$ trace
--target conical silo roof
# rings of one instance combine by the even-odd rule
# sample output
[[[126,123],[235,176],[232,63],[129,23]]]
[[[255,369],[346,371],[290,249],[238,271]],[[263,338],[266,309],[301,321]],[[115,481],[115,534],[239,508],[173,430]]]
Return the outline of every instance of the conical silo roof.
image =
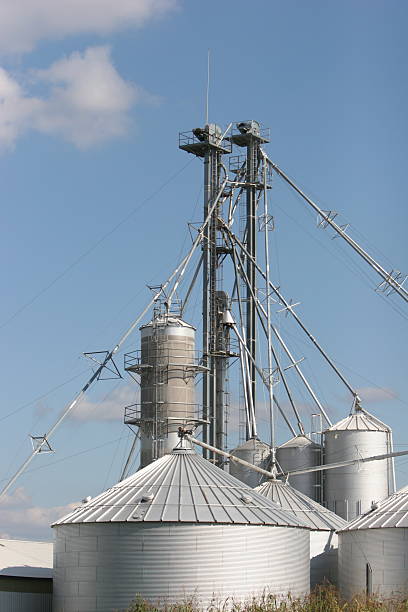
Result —
[[[366,411],[361,409],[343,419],[326,430],[327,431],[346,431],[344,430],[353,431],[372,431],[389,432],[391,431],[389,427],[381,421]]]
[[[283,510],[290,512],[309,526],[313,530],[320,530],[329,531],[343,529],[348,523],[340,517],[323,506],[281,480],[273,480],[271,479],[258,486],[255,490],[266,497],[266,498],[279,504]]]
[[[340,531],[347,531],[367,529],[396,528],[408,528],[408,487],[404,487],[392,495],[374,505],[372,509],[351,522],[344,528]]]
[[[233,449],[229,452],[232,454],[236,453],[238,451],[244,451],[248,450],[249,451],[257,450],[262,451],[266,453],[270,453],[271,448],[269,444],[263,442],[256,438],[251,438],[249,439]]]
[[[183,442],[184,448],[177,448],[172,452],[155,461],[78,508],[58,521],[54,525],[73,523],[134,522],[186,522],[234,524],[267,525],[308,528],[303,521],[285,511],[243,483],[206,460]]]
[[[318,447],[318,445],[305,435],[297,435],[280,445],[277,449],[288,448],[296,448],[301,447],[314,446]]]

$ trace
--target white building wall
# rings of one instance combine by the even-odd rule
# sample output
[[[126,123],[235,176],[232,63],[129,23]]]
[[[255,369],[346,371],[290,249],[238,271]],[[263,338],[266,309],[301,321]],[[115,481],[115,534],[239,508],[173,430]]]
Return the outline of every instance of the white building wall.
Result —
[[[354,594],[366,592],[366,564],[369,563],[372,569],[372,591],[386,597],[393,596],[408,596],[408,528],[381,528],[349,531],[339,534],[339,585],[341,596],[349,600]]]
[[[125,609],[137,593],[153,602],[175,602],[194,595],[206,608],[214,597],[222,602],[229,596],[241,602],[266,591],[284,595],[290,592],[297,597],[309,592],[310,571],[309,552],[309,530],[295,528],[241,525],[228,525],[185,523],[162,524],[158,523],[107,523],[56,526],[53,612],[110,612],[114,609]]]

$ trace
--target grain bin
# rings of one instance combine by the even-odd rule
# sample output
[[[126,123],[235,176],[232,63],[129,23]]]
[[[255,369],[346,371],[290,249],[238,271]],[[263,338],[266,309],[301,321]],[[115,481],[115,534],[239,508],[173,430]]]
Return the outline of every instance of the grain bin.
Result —
[[[240,602],[266,591],[282,596],[290,592],[296,597],[309,592],[309,529],[299,520],[194,452],[184,440],[181,447],[159,459],[54,523],[55,535],[54,611],[108,612],[126,608],[137,593],[153,602],[172,603],[194,594],[203,607],[208,606],[214,597],[219,601],[231,597]]]
[[[393,459],[385,459],[380,461],[370,462],[327,470],[325,484],[325,500],[328,508],[349,521],[366,512],[371,508],[372,503],[387,497],[395,491],[394,480]],[[325,446],[325,463],[329,464],[343,461],[354,460],[365,457],[392,452],[392,434],[390,428],[365,410],[358,408],[355,412],[331,427],[324,432]]]
[[[258,486],[255,490],[270,500],[280,505],[283,510],[290,512],[310,527],[310,557],[311,587],[328,581],[333,584],[337,585],[338,549],[338,541],[336,531],[346,527],[347,523],[343,519],[315,501],[298,491],[288,484],[277,479],[271,479]]]
[[[270,446],[256,438],[251,438],[231,451],[232,455],[264,469],[268,469],[268,465],[270,460],[271,450]],[[243,482],[252,488],[256,487],[262,480],[263,476],[259,473],[245,466],[230,460],[229,470],[230,474]]]
[[[125,423],[140,426],[141,451],[140,455],[141,459],[140,466],[144,467],[154,460],[172,451],[178,440],[178,428],[197,419],[197,407],[195,403],[195,376],[200,369],[195,350],[195,328],[178,317],[160,314],[150,322],[140,328],[141,336],[141,350],[130,353],[125,356],[125,368],[128,372],[140,374],[140,404],[127,407],[125,414]]]
[[[315,466],[321,464],[321,447],[305,435],[299,435],[292,438],[278,447],[276,451],[276,459],[282,471],[286,473],[295,470]],[[289,481],[292,487],[313,499],[320,499],[320,494],[319,477],[315,471],[311,473],[290,476]]]
[[[408,486],[399,491],[386,499],[374,505],[372,510],[357,518],[346,527],[339,532],[339,586],[342,597],[349,599],[356,593],[368,592],[386,597],[396,596],[401,597],[408,597]]]

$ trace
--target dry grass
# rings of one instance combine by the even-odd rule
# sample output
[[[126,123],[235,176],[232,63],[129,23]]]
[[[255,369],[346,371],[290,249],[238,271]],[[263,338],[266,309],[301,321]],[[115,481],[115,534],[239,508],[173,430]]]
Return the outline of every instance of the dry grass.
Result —
[[[244,604],[238,604],[228,598],[221,604],[215,603],[207,608],[206,612],[408,612],[408,599],[384,599],[377,597],[358,596],[347,602],[341,600],[337,591],[333,586],[328,586],[317,587],[309,596],[301,598],[293,598],[289,595],[283,600],[267,594]],[[200,612],[201,608],[199,604],[194,598],[172,605],[159,603],[155,605],[145,601],[141,598],[137,598],[125,612]]]

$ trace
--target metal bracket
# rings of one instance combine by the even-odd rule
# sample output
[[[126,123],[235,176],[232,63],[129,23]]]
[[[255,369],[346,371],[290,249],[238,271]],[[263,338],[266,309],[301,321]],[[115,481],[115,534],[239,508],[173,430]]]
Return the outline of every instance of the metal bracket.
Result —
[[[270,385],[274,386],[280,382],[280,380],[279,376],[275,376],[277,372],[279,374],[279,369],[277,368],[271,369],[273,370],[263,368],[262,371],[262,378],[265,384],[267,385],[272,384]]]
[[[305,360],[305,357],[301,357],[300,359],[285,367],[284,370],[285,371],[286,371],[296,366],[301,363],[301,362]]]
[[[322,219],[322,215],[318,214],[317,219],[317,227],[320,227],[324,229],[329,225],[329,221],[333,221],[337,216],[339,214],[335,211],[327,210],[321,210],[324,215]]]
[[[341,231],[341,235],[342,234],[346,235],[346,230],[351,226],[349,225],[351,224],[347,223],[338,227]],[[330,238],[333,240],[339,237],[339,235],[337,232],[335,235]]]
[[[110,380],[119,379],[123,378],[112,357],[106,360],[106,358],[109,354],[109,351],[96,351],[90,352],[83,353],[83,355],[96,363],[100,366],[104,366],[103,367],[96,380]],[[102,377],[102,373],[105,369],[113,375],[113,376]],[[104,355],[104,359],[100,362],[94,355]],[[106,364],[110,364],[109,366]]]
[[[49,453],[54,452],[54,450],[50,445],[46,436],[46,434],[42,435],[44,436],[34,436],[30,435],[32,447],[34,451],[38,451],[38,453]]]
[[[395,286],[402,287],[407,279],[408,275],[403,277],[403,273],[398,270],[391,270],[388,274],[387,279],[383,280],[375,289],[376,292],[381,292],[388,296],[395,292]],[[402,282],[398,282],[402,279]]]
[[[274,216],[268,213],[269,214],[263,214],[258,216],[258,229],[260,232],[265,231],[272,231],[275,229],[275,225]]]
[[[285,315],[286,317],[289,311],[293,312],[293,308],[296,306],[301,304],[301,302],[293,303],[291,299],[288,305],[281,309],[276,312],[280,313],[281,312],[285,312]]]

